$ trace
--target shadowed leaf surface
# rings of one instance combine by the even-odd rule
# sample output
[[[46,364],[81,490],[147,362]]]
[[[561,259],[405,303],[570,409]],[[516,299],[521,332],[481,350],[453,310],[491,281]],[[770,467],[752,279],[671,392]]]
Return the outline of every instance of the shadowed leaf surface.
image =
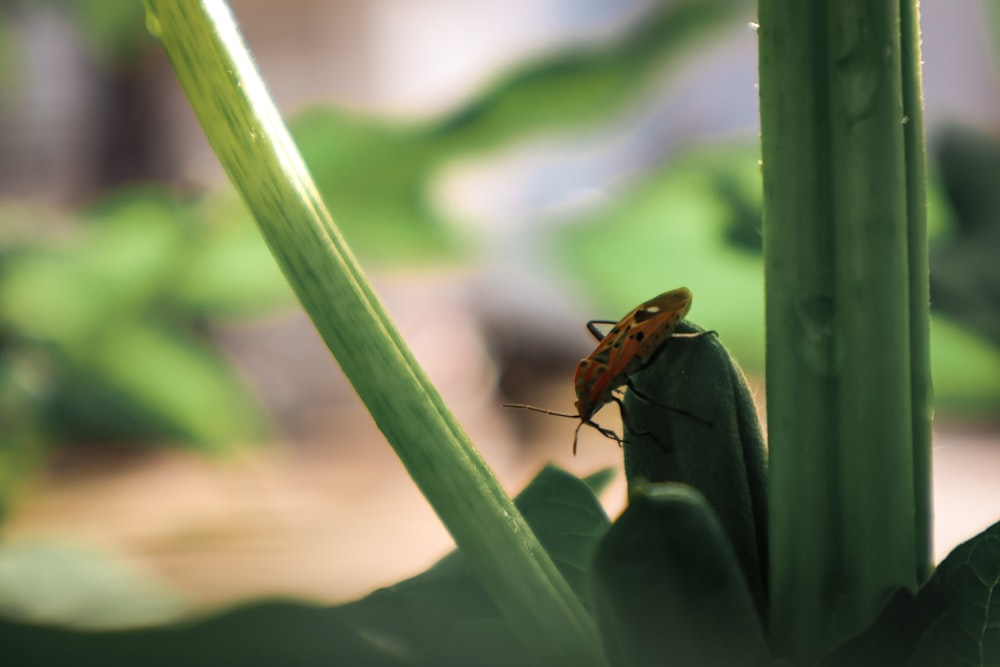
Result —
[[[594,573],[597,613],[611,664],[624,666],[666,664],[706,667],[768,665],[766,643],[754,604],[739,564],[717,517],[700,493],[684,484],[650,484],[632,493],[629,505],[600,542],[595,560]]]
[[[766,619],[767,599],[767,500],[765,451],[752,396],[738,367],[715,333],[697,338],[671,338],[645,369],[632,378],[637,389],[656,403],[641,399],[635,392],[626,391],[625,408],[633,427],[643,433],[627,432],[625,442],[625,467],[630,489],[645,482],[681,482],[698,490],[716,513],[742,566],[760,614]],[[677,333],[690,333],[704,331],[684,321],[677,326]]]

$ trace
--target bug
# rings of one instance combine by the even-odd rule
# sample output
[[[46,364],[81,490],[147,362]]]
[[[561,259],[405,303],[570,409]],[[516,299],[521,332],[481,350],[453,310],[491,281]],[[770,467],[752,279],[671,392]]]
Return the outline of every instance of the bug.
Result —
[[[615,432],[596,423],[592,418],[603,406],[611,402],[617,403],[621,411],[623,421],[630,431],[636,431],[628,424],[622,400],[615,392],[626,385],[641,398],[653,402],[650,398],[639,392],[631,385],[630,376],[645,367],[671,337],[697,337],[704,334],[675,334],[674,329],[690,310],[692,299],[691,291],[682,287],[661,294],[639,305],[617,322],[608,320],[592,320],[587,323],[587,328],[598,341],[598,345],[590,355],[579,362],[574,377],[576,414],[559,412],[524,404],[504,404],[504,407],[525,409],[551,415],[579,419],[579,423],[574,433],[573,453],[576,454],[579,429],[586,424],[620,445],[623,441]],[[597,325],[613,325],[605,335]]]

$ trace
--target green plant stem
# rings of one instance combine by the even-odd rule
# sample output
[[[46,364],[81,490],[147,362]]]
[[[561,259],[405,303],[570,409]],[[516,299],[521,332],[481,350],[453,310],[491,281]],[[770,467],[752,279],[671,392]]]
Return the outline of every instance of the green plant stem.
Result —
[[[249,55],[228,6],[222,1],[146,0],[149,30],[159,38],[218,158],[255,217],[272,252],[332,353],[414,480],[452,534],[463,555],[521,641],[541,664],[604,664],[595,625],[429,382],[383,309],[319,197],[300,156]]]
[[[918,0],[900,0],[900,17],[904,126],[906,166],[908,253],[909,259],[910,337],[912,392],[914,491],[916,515],[916,532],[917,582],[925,582],[933,572],[932,440],[933,390],[930,361],[930,307],[926,188],[926,152],[923,128],[923,104]]]
[[[760,0],[760,77],[765,223],[764,228],[767,318],[767,368],[771,527],[771,633],[775,652],[798,661],[811,661],[837,641],[868,625],[895,587],[915,588],[918,566],[914,467],[910,329],[911,325],[907,171],[904,158],[904,124],[898,3],[894,1],[836,0],[803,3],[796,0]]]

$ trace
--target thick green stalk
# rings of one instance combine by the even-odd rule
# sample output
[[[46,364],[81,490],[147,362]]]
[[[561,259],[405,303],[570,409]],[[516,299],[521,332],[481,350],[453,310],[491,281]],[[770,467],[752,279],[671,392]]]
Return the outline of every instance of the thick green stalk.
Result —
[[[764,232],[767,316],[767,368],[771,527],[771,633],[775,652],[800,661],[814,658],[836,641],[868,625],[895,586],[915,587],[917,570],[912,416],[907,171],[905,165],[899,7],[895,0],[760,0],[760,84],[765,218]]]
[[[465,558],[517,635],[542,664],[603,664],[596,627],[431,385],[380,304],[320,198],[296,148],[253,63],[227,5],[220,0],[147,0],[149,28],[164,48],[217,156],[253,214],[275,257],[337,361],[415,481],[451,533]]]
[[[931,424],[933,412],[933,390],[930,361],[930,308],[926,189],[926,153],[923,126],[923,105],[918,0],[900,0],[900,15],[904,127],[904,140],[906,163],[908,253],[909,257],[910,339],[912,394],[914,487],[916,516],[917,581],[921,583],[928,579],[933,569],[932,448]]]

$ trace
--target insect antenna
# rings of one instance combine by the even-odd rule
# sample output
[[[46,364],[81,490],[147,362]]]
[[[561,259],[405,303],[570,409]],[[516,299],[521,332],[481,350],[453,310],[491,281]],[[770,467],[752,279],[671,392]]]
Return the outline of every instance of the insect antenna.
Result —
[[[621,446],[622,442],[621,438],[612,430],[603,427],[589,419],[585,420],[581,419],[580,414],[563,413],[526,404],[503,403],[502,407],[522,409],[533,411],[545,414],[567,418],[571,418],[581,420],[574,431],[573,454],[577,454],[579,432],[582,426],[585,424],[595,429],[605,437],[613,440]]]
[[[580,415],[577,413],[564,413],[538,407],[526,404],[514,403],[503,403],[501,407],[523,409],[550,415],[569,418],[579,419]]]

